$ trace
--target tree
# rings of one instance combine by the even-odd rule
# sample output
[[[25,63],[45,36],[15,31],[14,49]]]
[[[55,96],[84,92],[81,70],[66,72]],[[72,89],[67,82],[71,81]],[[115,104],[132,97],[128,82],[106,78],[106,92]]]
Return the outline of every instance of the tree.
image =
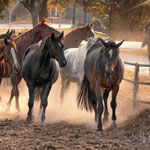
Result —
[[[33,27],[37,24],[39,23],[39,13],[44,4],[48,1],[46,0],[21,0],[21,2],[24,6],[24,7],[28,9],[28,10],[31,14],[31,18],[33,26]]]
[[[40,22],[45,18],[47,18],[48,11],[47,8],[47,3],[46,1],[43,5],[43,6],[40,11],[39,14],[39,22]]]
[[[10,0],[0,0],[0,18],[3,18],[4,16],[4,12],[5,8],[9,5]]]

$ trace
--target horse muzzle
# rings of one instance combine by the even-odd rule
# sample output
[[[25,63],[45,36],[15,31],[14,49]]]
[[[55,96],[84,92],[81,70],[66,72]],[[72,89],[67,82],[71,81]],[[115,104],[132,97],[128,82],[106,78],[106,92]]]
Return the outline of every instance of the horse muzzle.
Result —
[[[111,78],[113,75],[113,71],[111,70],[106,70],[105,73],[105,77],[107,78]]]
[[[15,72],[19,72],[20,70],[20,65],[18,64],[14,64],[14,67],[13,68]]]
[[[64,58],[63,60],[59,61],[59,64],[61,68],[64,68],[66,66],[67,62]]]

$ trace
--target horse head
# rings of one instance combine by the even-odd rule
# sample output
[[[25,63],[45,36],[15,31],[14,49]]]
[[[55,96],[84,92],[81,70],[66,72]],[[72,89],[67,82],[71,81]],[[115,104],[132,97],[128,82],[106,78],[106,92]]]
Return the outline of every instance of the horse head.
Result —
[[[53,58],[57,60],[60,66],[61,67],[65,67],[67,63],[67,62],[64,55],[64,49],[63,51],[64,46],[61,41],[63,37],[64,33],[63,31],[59,36],[55,36],[55,35],[53,32],[51,35],[47,40],[45,44],[45,48],[48,48],[49,52],[49,55]]]
[[[93,23],[92,24],[88,24],[88,25],[83,27],[84,31],[84,36],[87,38],[93,37],[94,36]]]
[[[8,30],[5,34],[1,34],[0,37],[0,39],[5,38],[10,39],[12,35],[13,35],[15,30],[10,30],[12,31]]]
[[[16,45],[12,37],[10,40],[9,40],[5,38],[4,41],[4,58],[6,62],[7,63],[11,65],[13,65],[13,69],[15,72],[19,72],[20,70],[20,64],[18,63],[17,54]]]
[[[120,42],[117,45],[114,41],[110,41],[106,43],[102,38],[101,40],[102,44],[103,42],[104,48],[101,52],[103,55],[104,66],[105,72],[105,77],[110,78],[113,76],[113,73],[118,61],[119,52],[119,48],[122,44],[124,41],[124,40]]]

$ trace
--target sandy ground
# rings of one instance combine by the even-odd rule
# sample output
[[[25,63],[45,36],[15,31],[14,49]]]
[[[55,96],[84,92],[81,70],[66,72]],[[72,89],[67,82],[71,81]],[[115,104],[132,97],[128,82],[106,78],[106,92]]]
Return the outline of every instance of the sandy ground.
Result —
[[[104,149],[108,149],[112,150],[117,149],[121,150],[123,149],[127,149],[150,150],[150,110],[148,105],[141,104],[136,106],[136,108],[133,107],[133,103],[125,97],[132,97],[132,91],[133,85],[124,81],[121,84],[120,91],[118,95],[117,102],[117,128],[112,130],[108,129],[111,123],[111,110],[109,106],[109,123],[103,126],[104,131],[101,135],[96,132],[96,124],[94,121],[94,113],[86,112],[77,108],[76,99],[76,95],[77,89],[75,84],[71,84],[71,86],[68,92],[65,96],[64,104],[62,104],[59,96],[61,85],[59,79],[54,85],[49,96],[48,101],[49,102],[46,113],[46,119],[45,123],[41,124],[38,114],[39,103],[35,103],[34,108],[34,114],[35,118],[33,123],[29,124],[26,121],[26,116],[28,109],[27,105],[28,101],[28,94],[25,82],[23,80],[19,86],[20,94],[20,105],[22,113],[17,114],[15,107],[15,101],[13,101],[10,112],[5,113],[7,101],[9,100],[10,88],[4,85],[0,87],[2,101],[0,105],[0,150],[6,150],[10,149],[14,150],[23,149],[37,149],[41,150],[46,149],[53,149],[51,150],[60,149],[67,149],[65,150],[74,149],[78,150],[82,149],[91,150],[97,149],[99,150]],[[140,86],[139,98],[148,101],[150,98],[150,93],[149,95],[150,87],[148,86]],[[145,78],[148,80],[148,76],[142,76],[142,79]],[[133,77],[127,76],[131,79]],[[110,97],[109,99],[109,105],[110,103]]]

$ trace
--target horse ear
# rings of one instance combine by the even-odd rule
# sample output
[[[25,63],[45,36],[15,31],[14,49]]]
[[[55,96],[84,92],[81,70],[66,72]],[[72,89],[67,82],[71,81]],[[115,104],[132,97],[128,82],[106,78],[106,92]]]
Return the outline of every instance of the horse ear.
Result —
[[[9,34],[10,37],[13,33],[13,29]]]
[[[124,40],[119,43],[115,45],[117,46],[115,47],[120,47],[124,41]]]
[[[59,39],[62,39],[64,35],[64,31],[63,30],[59,37]]]
[[[4,42],[6,46],[8,43],[7,38],[4,38]]]
[[[55,39],[55,34],[53,32],[51,35],[51,41],[54,41]]]
[[[89,26],[91,29],[93,27],[93,23],[92,22]]]
[[[100,39],[101,41],[105,47],[108,47],[108,45],[101,37]]]
[[[6,33],[7,35],[9,32],[9,28]]]
[[[47,21],[48,20],[44,18],[41,23],[41,25],[45,24]]]

